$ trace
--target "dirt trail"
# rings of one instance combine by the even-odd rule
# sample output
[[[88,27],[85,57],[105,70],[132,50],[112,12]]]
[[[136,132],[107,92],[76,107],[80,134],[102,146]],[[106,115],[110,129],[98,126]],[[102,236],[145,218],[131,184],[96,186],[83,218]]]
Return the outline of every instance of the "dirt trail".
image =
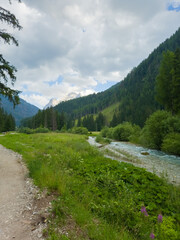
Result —
[[[0,240],[12,239],[19,240],[30,240],[43,239],[42,235],[42,231],[45,226],[46,219],[45,212],[47,212],[47,208],[50,203],[46,197],[43,198],[38,192],[37,188],[33,185],[31,180],[27,178],[27,170],[25,166],[22,162],[20,155],[10,150],[8,150],[1,145],[0,146]]]

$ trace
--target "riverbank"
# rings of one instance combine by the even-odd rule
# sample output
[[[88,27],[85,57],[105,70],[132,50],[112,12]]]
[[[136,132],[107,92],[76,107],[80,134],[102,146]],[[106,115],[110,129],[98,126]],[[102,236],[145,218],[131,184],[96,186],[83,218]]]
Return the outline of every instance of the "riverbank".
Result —
[[[0,143],[9,148],[21,154],[29,170],[29,175],[33,181],[42,191],[46,188],[47,192],[46,197],[51,196],[55,196],[50,214],[46,222],[48,227],[43,232],[47,239],[64,239],[68,240],[72,239],[87,240],[91,239],[98,240],[143,240],[148,239],[153,230],[154,235],[166,240],[171,239],[178,240],[180,236],[179,229],[180,225],[179,216],[180,191],[177,187],[167,182],[155,175],[131,164],[123,163],[106,158],[94,147],[87,142],[87,136],[71,134],[51,133],[46,134],[8,134],[4,137],[0,137]],[[163,221],[159,226],[157,219],[160,213],[163,217]],[[147,215],[145,216],[141,209],[146,209]]]
[[[162,177],[166,179],[171,183],[175,184],[176,185],[180,185],[180,157],[175,156],[173,155],[169,155],[160,151],[148,149],[128,142],[123,142],[113,141],[109,144],[104,145],[96,142],[94,137],[89,137],[88,141],[91,145],[96,146],[99,148],[99,149],[105,156],[117,161],[131,163],[136,166],[143,168],[144,168],[148,171],[154,173],[160,177]]]

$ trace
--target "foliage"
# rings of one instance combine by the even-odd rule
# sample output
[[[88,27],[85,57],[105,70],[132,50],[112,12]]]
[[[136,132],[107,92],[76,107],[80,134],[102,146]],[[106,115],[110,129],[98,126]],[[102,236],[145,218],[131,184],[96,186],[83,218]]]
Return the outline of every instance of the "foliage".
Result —
[[[85,137],[80,135],[60,134],[52,134],[26,135],[22,134],[5,136],[0,141],[2,144],[22,154],[29,168],[30,174],[36,184],[41,188],[47,188],[50,193],[56,191],[57,199],[53,205],[53,214],[49,228],[49,233],[60,238],[58,228],[62,229],[64,224],[71,219],[75,228],[72,234],[72,228],[67,230],[70,235],[70,239],[76,238],[81,239],[93,239],[97,240],[110,239],[122,240],[129,239],[147,240],[154,225],[156,226],[157,215],[162,213],[164,219],[171,219],[173,226],[168,223],[164,223],[166,231],[170,232],[169,239],[174,236],[178,229],[180,221],[180,214],[179,210],[180,206],[180,192],[178,188],[168,184],[162,179],[151,173],[127,163],[120,163],[103,157],[97,150],[93,148],[85,141]],[[141,210],[141,206],[146,206],[149,217],[143,216]],[[77,236],[77,232],[81,232],[81,237]],[[171,238],[176,240],[179,238]]]
[[[61,131],[65,131],[72,128],[76,125],[78,126],[76,127],[84,127],[88,129],[90,131],[98,131],[102,129],[102,128],[105,124],[105,118],[103,114],[99,113],[95,120],[93,116],[94,115],[89,115],[85,116],[81,121],[81,118],[78,119],[77,124],[75,124],[75,120],[73,119],[71,115],[65,114],[64,112],[60,113],[59,113],[52,107],[45,110],[39,110],[37,114],[32,117],[24,119],[21,122],[21,126],[25,127],[34,128],[32,129],[42,126],[49,129],[50,130],[54,131],[58,130]]]
[[[180,94],[179,96],[180,88],[180,49],[177,49],[174,53],[170,51],[165,52],[160,66],[159,73],[156,79],[156,92],[157,90],[156,96],[157,100],[164,106],[166,110],[170,111],[173,113],[178,113],[180,110]]]
[[[88,129],[84,127],[73,127],[71,130],[72,133],[77,134],[87,135],[88,133]]]
[[[19,103],[19,99],[18,95],[19,91],[15,90],[12,89],[7,86],[9,79],[10,78],[11,83],[13,86],[16,79],[15,72],[16,72],[16,68],[10,64],[7,60],[6,61],[1,53],[0,55],[0,94],[1,94],[8,97],[9,100],[13,102],[14,106]],[[0,7],[0,21],[3,23],[5,23],[19,30],[22,28],[19,23],[19,22],[15,16],[15,15],[6,9]],[[14,36],[3,29],[0,29],[0,40],[2,40],[6,43],[8,44],[12,43],[16,45],[18,45],[18,42]]]
[[[162,144],[164,139],[167,135],[168,134],[174,132],[180,132],[180,121],[179,117],[175,116],[171,116],[173,115],[169,112],[165,111],[161,111],[159,110],[154,113],[148,118],[142,131],[141,139],[141,143],[146,146],[151,148],[160,149],[161,149]]]
[[[103,144],[108,144],[112,141],[111,140],[107,138],[103,138],[101,134],[100,134],[96,136],[96,142]]]
[[[17,131],[20,133],[30,134],[39,133],[47,133],[50,131],[46,128],[42,128],[42,127],[34,129],[29,129],[31,128],[23,127],[25,128],[21,128]]]
[[[179,155],[180,157],[180,133],[171,133],[167,135],[166,136],[163,140],[162,147],[161,146],[162,151],[172,154]]]
[[[7,114],[3,109],[4,108],[0,108],[0,132],[14,131],[15,129],[15,121],[12,115],[11,114]]]
[[[120,141],[129,141],[131,136],[134,133],[135,129],[136,126],[134,124],[134,127],[131,123],[127,122],[123,122],[125,123],[120,124],[113,129],[113,139]]]

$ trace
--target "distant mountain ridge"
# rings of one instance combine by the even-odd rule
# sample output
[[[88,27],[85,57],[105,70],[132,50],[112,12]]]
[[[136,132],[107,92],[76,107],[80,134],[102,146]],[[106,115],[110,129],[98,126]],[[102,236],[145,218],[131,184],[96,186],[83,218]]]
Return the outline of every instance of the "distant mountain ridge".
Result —
[[[15,119],[17,127],[18,126],[19,126],[22,119],[25,118],[31,117],[37,113],[39,109],[39,108],[31,104],[20,98],[20,104],[15,107],[14,109],[13,105],[14,104],[7,99],[9,98],[7,98],[2,95],[0,95],[0,107],[2,107],[8,114],[12,114],[12,115]]]
[[[129,73],[125,79],[103,92],[82,97],[67,101],[61,102],[54,108],[60,112],[64,112],[71,115],[74,120],[78,118],[90,114],[96,114],[100,112],[115,103],[119,103],[119,107],[114,111],[117,116],[118,122],[129,121],[138,125],[143,126],[146,120],[152,113],[158,109],[163,108],[155,101],[155,82],[159,69],[160,63],[162,59],[163,53],[168,50],[173,51],[180,47],[180,27],[171,37],[162,43],[150,54],[148,58],[143,61]]]

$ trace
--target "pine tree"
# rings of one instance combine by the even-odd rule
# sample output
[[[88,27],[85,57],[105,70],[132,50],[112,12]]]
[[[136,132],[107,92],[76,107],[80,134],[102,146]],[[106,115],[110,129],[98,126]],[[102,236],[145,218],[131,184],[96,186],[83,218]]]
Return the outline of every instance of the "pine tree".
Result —
[[[12,84],[13,86],[16,79],[15,72],[16,72],[16,68],[10,64],[7,60],[6,61],[1,53],[0,55],[0,94],[1,94],[8,97],[9,100],[13,102],[14,106],[19,103],[19,98],[18,96],[19,92],[18,90],[14,90],[8,87],[7,84],[10,78],[11,85]],[[0,21],[3,23],[5,23],[19,30],[22,28],[19,23],[19,22],[15,16],[14,14],[13,14],[9,11],[1,7],[0,8]],[[9,33],[5,30],[4,29],[0,29],[0,40],[8,44],[12,43],[18,46],[18,42],[17,39],[15,39],[13,35]],[[8,2],[11,4],[11,1]]]
[[[180,50],[179,48],[175,51],[173,63],[172,78],[172,92],[171,90],[172,98],[172,112],[175,113],[179,113],[180,111]]]
[[[162,61],[160,66],[159,73],[156,80],[156,93],[157,91],[156,98],[157,100],[167,111],[171,111],[173,114],[177,114],[180,110],[180,49],[176,49],[175,53],[168,51],[164,53]]]
[[[164,106],[166,110],[171,111],[172,109],[172,91],[171,93],[172,85],[172,75],[173,63],[174,53],[169,51],[165,52],[167,53],[164,53],[162,61],[160,66],[159,73],[156,79],[156,98],[158,102]]]

